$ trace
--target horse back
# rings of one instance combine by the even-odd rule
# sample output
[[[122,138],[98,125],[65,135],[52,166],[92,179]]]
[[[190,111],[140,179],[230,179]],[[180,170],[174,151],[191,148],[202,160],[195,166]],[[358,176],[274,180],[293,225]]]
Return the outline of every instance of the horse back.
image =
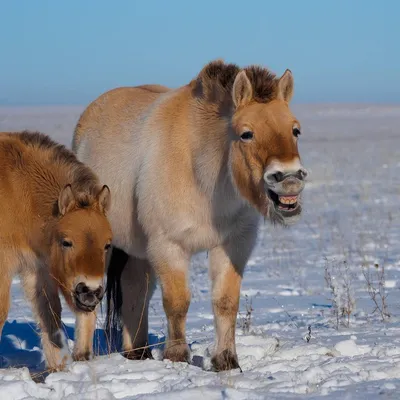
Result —
[[[111,136],[112,140],[125,141],[129,141],[132,129],[136,121],[155,100],[170,89],[161,85],[143,85],[135,87],[122,87],[111,90],[102,94],[90,104],[84,111],[80,117],[75,129],[72,145],[73,151],[76,152],[83,138],[89,136],[94,136],[98,140],[108,140]]]
[[[0,215],[1,219],[0,230],[0,240],[2,246],[22,246],[24,241],[24,228],[32,225],[32,214],[30,210],[31,201],[29,187],[29,182],[26,180],[29,175],[29,155],[26,150],[24,145],[12,134],[7,132],[0,132]],[[20,173],[25,170],[28,174]]]

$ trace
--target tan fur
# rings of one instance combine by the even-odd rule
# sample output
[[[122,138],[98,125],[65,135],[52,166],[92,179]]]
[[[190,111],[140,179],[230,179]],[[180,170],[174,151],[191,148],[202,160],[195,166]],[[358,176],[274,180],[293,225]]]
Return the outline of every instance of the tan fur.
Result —
[[[168,323],[168,341],[164,353],[164,357],[174,361],[189,361],[189,350],[185,340],[185,324],[186,316],[190,303],[190,292],[188,286],[186,271],[176,271],[172,274],[168,273],[173,268],[165,265],[159,275],[162,283],[163,301],[163,305],[166,312]]]
[[[95,323],[86,324],[84,320],[96,318],[94,313],[85,313],[77,306],[74,291],[77,284],[81,282],[89,286],[92,280],[99,286],[103,279],[105,267],[105,245],[111,241],[111,228],[105,214],[109,206],[109,188],[100,186],[97,177],[92,171],[77,160],[73,153],[44,135],[37,133],[22,132],[18,133],[0,133],[0,270],[3,277],[0,281],[0,335],[8,313],[10,298],[10,285],[14,275],[20,274],[27,299],[31,302],[34,313],[42,332],[42,341],[47,363],[50,368],[61,368],[65,361],[61,320],[61,306],[58,291],[62,292],[68,304],[77,316],[77,333],[74,355],[75,359],[88,358],[92,353],[92,341]],[[67,240],[71,247],[63,245]]]
[[[235,330],[237,311],[238,313],[240,290],[242,277],[240,272],[232,265],[228,265],[224,274],[214,277],[213,282],[213,310],[216,317],[216,328],[218,341],[216,345],[216,355],[214,356],[213,363],[219,365],[221,370],[226,370],[238,366],[238,361],[235,352],[235,348],[232,346],[235,342]]]
[[[95,330],[96,324],[96,312],[94,311],[90,313],[81,313],[79,318],[77,318],[75,329],[75,333],[76,337],[81,339],[77,342],[78,346],[74,352],[74,361],[83,361],[88,360],[92,357],[93,341],[93,334]]]
[[[299,195],[303,189],[306,173],[300,161],[294,129],[301,126],[290,110],[288,104],[293,94],[293,77],[288,69],[280,79],[265,68],[254,66],[243,68],[217,60],[206,65],[190,83],[174,90],[156,86],[115,89],[102,95],[88,106],[78,122],[73,139],[73,148],[79,158],[93,168],[100,177],[110,183],[111,191],[118,194],[110,214],[115,246],[125,251],[132,260],[148,260],[161,283],[165,311],[168,319],[169,337],[164,356],[179,361],[187,360],[188,348],[185,343],[174,347],[174,341],[182,339],[190,296],[186,280],[191,254],[203,250],[211,250],[210,265],[217,339],[213,365],[217,371],[238,366],[234,333],[242,273],[255,243],[260,214],[274,222],[286,225],[296,222],[301,212],[300,199],[296,209],[282,211],[277,202],[278,196]],[[130,277],[123,275],[121,284],[136,290],[145,284],[141,274],[130,271]],[[123,303],[134,305],[127,290],[122,290]],[[131,349],[128,338],[135,334],[125,329],[125,347]],[[245,131],[253,131],[252,140],[240,139]],[[139,320],[136,316],[129,324],[139,326]],[[140,263],[128,262],[128,266],[141,268]],[[122,312],[122,321],[130,319],[127,313]]]

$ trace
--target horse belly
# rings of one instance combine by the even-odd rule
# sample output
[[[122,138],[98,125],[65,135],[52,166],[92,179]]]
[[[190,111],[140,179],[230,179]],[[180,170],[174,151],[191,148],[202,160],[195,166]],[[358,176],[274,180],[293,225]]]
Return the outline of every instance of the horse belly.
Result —
[[[135,211],[132,207],[126,208],[122,207],[114,211],[114,213],[110,213],[109,218],[113,233],[113,245],[123,250],[127,253],[137,258],[144,259],[146,256],[147,240],[142,228],[137,220],[137,216]]]

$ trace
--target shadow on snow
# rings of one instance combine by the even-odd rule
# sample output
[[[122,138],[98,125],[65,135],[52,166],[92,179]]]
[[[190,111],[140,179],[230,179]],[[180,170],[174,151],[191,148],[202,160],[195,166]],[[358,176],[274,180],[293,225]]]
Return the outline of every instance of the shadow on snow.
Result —
[[[0,368],[15,367],[13,368],[25,367],[29,368],[31,372],[45,369],[44,355],[42,351],[40,339],[40,332],[35,323],[25,322],[19,322],[15,321],[5,323],[2,333],[0,344]],[[94,344],[93,346],[95,355],[104,355],[122,351],[121,341],[117,340],[111,345],[107,333],[102,329],[96,329],[94,336]],[[161,338],[153,334],[149,334],[149,345],[152,346],[162,348],[165,338]],[[69,340],[74,340],[74,328],[70,326],[63,324],[63,330]],[[121,334],[114,335],[114,331],[113,337],[121,338]]]

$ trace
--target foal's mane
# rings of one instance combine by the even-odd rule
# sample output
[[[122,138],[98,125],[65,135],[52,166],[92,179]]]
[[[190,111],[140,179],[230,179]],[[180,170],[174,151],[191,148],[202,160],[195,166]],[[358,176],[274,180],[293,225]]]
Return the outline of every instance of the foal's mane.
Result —
[[[276,98],[277,94],[277,88],[278,80],[275,74],[263,67],[256,65],[248,66],[242,69],[238,65],[231,63],[226,63],[222,60],[214,60],[207,64],[198,75],[191,83],[200,97],[204,97],[208,100],[213,100],[216,96],[215,90],[225,95],[231,93],[236,76],[241,70],[245,70],[246,74],[250,81],[253,89],[253,96],[254,100],[260,103],[266,103]]]
[[[12,135],[26,146],[26,147],[36,149],[40,152],[44,152],[42,156],[47,156],[49,161],[57,168],[66,169],[71,181],[70,183],[75,193],[78,207],[82,208],[89,207],[95,202],[98,179],[91,169],[77,159],[74,153],[63,145],[56,142],[46,135],[40,132],[31,132],[26,130]]]

